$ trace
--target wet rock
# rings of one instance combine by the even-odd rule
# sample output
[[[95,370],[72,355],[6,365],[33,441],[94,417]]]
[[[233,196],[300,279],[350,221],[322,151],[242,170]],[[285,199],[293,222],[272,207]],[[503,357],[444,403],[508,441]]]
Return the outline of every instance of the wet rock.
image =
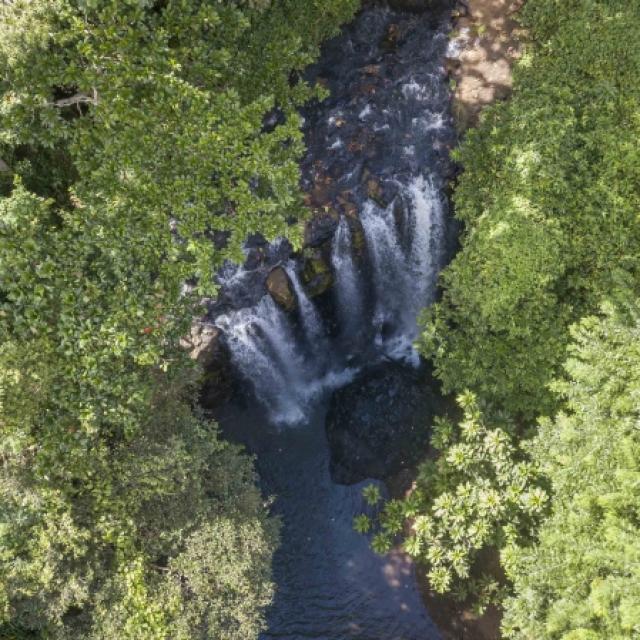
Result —
[[[361,262],[365,258],[366,252],[366,238],[363,225],[357,214],[357,208],[355,212],[351,214],[347,213],[346,216],[347,222],[351,233],[352,253],[357,262]]]
[[[269,293],[276,303],[286,311],[291,312],[295,310],[297,306],[297,301],[294,292],[292,284],[286,271],[282,267],[278,266],[269,272],[266,281],[266,287]]]
[[[380,76],[381,66],[380,64],[367,64],[369,65],[364,66],[362,70],[365,74],[373,76]]]
[[[399,237],[403,237],[405,233],[405,226],[406,216],[405,205],[402,199],[399,198],[394,201],[393,211],[394,221],[396,226],[397,232]]]
[[[322,208],[322,207],[327,206],[331,199],[333,188],[334,178],[327,174],[323,167],[317,167],[315,172],[314,179],[312,186],[305,198],[305,202],[307,202],[314,206]]]
[[[339,221],[339,213],[334,209],[330,207],[325,207],[325,209],[314,212],[313,216],[307,223],[305,227],[304,241],[305,247],[319,247],[332,239]]]
[[[331,453],[330,469],[333,480],[345,484],[353,484],[368,478],[385,479],[424,459],[427,453],[429,432],[434,416],[443,410],[443,402],[436,390],[426,370],[416,370],[393,363],[373,367],[349,385],[333,393],[326,421],[326,430]]]
[[[333,277],[329,263],[321,248],[316,248],[308,247],[303,250],[303,264],[302,279],[305,285],[305,289],[310,297],[318,296],[326,292],[333,284]]]
[[[387,29],[381,43],[381,48],[388,52],[392,51],[396,49],[399,43],[401,33],[398,24],[391,24]]]
[[[190,335],[181,340],[181,346],[189,352],[190,357],[200,364],[204,372],[201,390],[201,404],[208,409],[214,409],[227,399],[230,394],[232,386],[230,360],[228,351],[222,338],[222,331],[217,327],[209,323],[198,321],[192,325]]]
[[[367,96],[370,97],[375,95],[378,89],[375,83],[369,82],[365,82],[358,85],[355,89],[356,96],[357,95]]]
[[[378,181],[374,178],[369,178],[366,183],[367,191],[367,196],[382,208],[386,208],[387,203],[384,197],[384,192],[382,187]]]
[[[351,200],[352,196],[351,192],[346,191],[337,196],[337,200],[341,209],[345,216],[351,233],[351,239],[354,258],[360,263],[366,254],[366,238],[363,226],[358,213],[358,206]]]

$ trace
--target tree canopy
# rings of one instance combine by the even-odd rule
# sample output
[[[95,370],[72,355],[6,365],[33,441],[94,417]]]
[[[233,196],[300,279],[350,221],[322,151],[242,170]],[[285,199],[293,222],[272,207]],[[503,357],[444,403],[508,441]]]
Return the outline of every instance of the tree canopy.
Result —
[[[538,543],[511,549],[504,562],[515,588],[515,595],[507,601],[504,627],[507,637],[559,640],[588,640],[633,638],[640,634],[640,373],[640,307],[635,300],[621,307],[607,304],[601,316],[586,318],[572,329],[573,341],[565,367],[567,376],[556,383],[554,389],[565,401],[565,408],[552,420],[542,420],[539,432],[529,447],[532,458],[538,461],[544,474],[550,479],[554,498],[551,515],[540,529]]]
[[[530,418],[553,410],[557,403],[547,386],[563,362],[571,324],[595,310],[623,272],[637,282],[640,268],[640,232],[637,215],[640,205],[640,153],[636,141],[640,135],[640,4],[621,0],[534,0],[526,3],[521,15],[532,41],[515,71],[512,99],[487,109],[478,129],[469,132],[457,155],[464,168],[455,192],[455,213],[464,223],[463,248],[443,274],[444,296],[424,318],[423,352],[434,357],[437,370],[447,390],[469,388],[514,413]]]
[[[437,590],[504,598],[503,636],[520,640],[629,640],[640,636],[638,410],[640,239],[640,149],[640,3],[620,0],[529,0],[521,13],[531,39],[515,71],[513,97],[486,110],[477,129],[469,131],[456,154],[464,169],[454,193],[456,214],[464,224],[461,250],[442,275],[443,298],[423,314],[420,350],[432,360],[446,391],[461,394],[463,417],[457,426],[446,420],[435,425],[432,441],[439,458],[420,467],[413,493],[403,500],[389,502],[381,512],[374,544],[383,551],[400,535],[408,551],[428,565],[431,586]],[[501,591],[489,580],[475,580],[474,568],[482,550],[498,549],[507,579]],[[356,523],[361,530],[370,530],[372,523],[361,518]]]
[[[302,215],[298,163],[303,148],[296,107],[316,93],[297,73],[316,57],[319,45],[357,8],[354,0],[217,2],[210,0],[16,0],[0,4],[0,418],[2,429],[2,506],[0,512],[0,616],[10,637],[24,630],[53,638],[254,638],[271,594],[269,567],[277,531],[256,488],[250,460],[217,437],[216,428],[191,407],[196,371],[177,344],[199,310],[202,296],[215,293],[214,270],[226,259],[240,259],[247,234],[298,237]],[[278,108],[278,126],[267,126],[265,116]]]

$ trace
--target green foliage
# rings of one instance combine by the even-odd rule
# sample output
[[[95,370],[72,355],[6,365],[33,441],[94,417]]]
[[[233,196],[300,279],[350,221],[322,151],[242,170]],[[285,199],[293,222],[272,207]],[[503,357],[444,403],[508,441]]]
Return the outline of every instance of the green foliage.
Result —
[[[426,503],[420,487],[404,504],[405,516],[413,520],[414,535],[407,540],[409,551],[430,564],[432,584],[444,591],[474,571],[469,564],[481,543],[498,548],[512,594],[504,601],[504,636],[521,640],[625,640],[640,637],[639,500],[640,445],[638,441],[640,361],[639,306],[625,302],[637,296],[640,273],[640,150],[640,3],[621,0],[530,0],[521,14],[533,40],[515,71],[513,99],[486,110],[480,128],[469,132],[458,156],[465,169],[455,193],[456,213],[465,225],[462,250],[443,275],[444,296],[423,318],[422,352],[433,357],[446,391],[470,388],[484,401],[518,417],[518,425],[531,424],[536,416],[556,415],[555,419],[542,419],[535,438],[490,415],[486,421],[466,417],[458,429],[442,423],[434,431],[434,444],[443,451],[438,461],[425,465],[421,482],[430,489]],[[497,438],[506,448],[483,459],[466,425]],[[511,492],[500,478],[504,472],[525,482]],[[602,317],[579,320],[596,312],[603,299],[615,300]],[[463,594],[485,589],[472,580],[463,581]],[[423,517],[428,534],[423,543],[419,528]],[[449,520],[437,519],[434,508],[439,507]],[[561,375],[568,351],[566,378],[554,383]],[[491,497],[489,517],[481,511]],[[539,525],[545,507],[551,515]]]
[[[465,224],[462,250],[443,275],[444,297],[423,318],[422,352],[432,357],[447,391],[468,388],[508,410],[529,417],[553,411],[558,403],[548,387],[563,361],[571,324],[594,310],[616,281],[616,269],[627,273],[637,281],[640,276],[640,224],[640,152],[636,142],[640,136],[640,4],[621,0],[538,0],[527,2],[522,16],[534,40],[516,70],[512,100],[488,108],[478,129],[469,132],[458,157],[465,169],[455,193],[456,214]]]
[[[370,484],[363,488],[362,493],[365,500],[369,505],[374,506],[381,500],[381,494],[380,489],[378,485]]]
[[[356,516],[355,515],[353,525],[355,531],[359,533],[364,534],[368,533],[371,529],[372,523],[370,518],[365,514],[360,514]]]
[[[0,622],[3,632],[52,638],[219,639],[237,640],[255,637],[262,625],[262,609],[270,599],[269,562],[277,533],[256,487],[250,460],[218,438],[215,428],[190,407],[197,372],[177,344],[199,309],[201,295],[214,293],[213,271],[224,259],[241,257],[241,246],[248,233],[299,238],[300,203],[298,161],[303,148],[296,107],[315,92],[292,75],[313,60],[321,41],[356,10],[355,0],[299,3],[292,0],[233,2],[178,0],[17,0],[0,4],[0,158],[11,170],[0,173],[0,415],[1,441],[0,570]],[[263,130],[264,114],[276,105],[284,112],[284,122],[270,131]]]
[[[139,426],[138,437],[100,449],[100,456],[90,448],[85,451],[87,475],[80,481],[73,460],[66,466],[64,480],[48,474],[39,465],[37,444],[18,450],[9,439],[3,447],[0,578],[3,613],[24,629],[44,629],[51,638],[247,638],[254,637],[262,624],[260,609],[268,602],[271,591],[269,567],[276,534],[275,524],[267,520],[261,497],[255,486],[250,460],[233,447],[218,440],[214,426],[194,416],[186,400],[176,393],[179,381],[156,378],[156,396],[148,406],[149,415]],[[194,392],[189,387],[181,393],[186,397]]]
[[[515,595],[506,601],[505,636],[525,640],[597,640],[632,639],[640,636],[640,430],[640,306],[634,304],[616,310],[608,304],[604,316],[586,318],[572,331],[574,340],[566,366],[567,378],[554,386],[566,401],[566,409],[553,420],[544,420],[531,448],[531,453],[551,482],[554,494],[551,515],[541,528],[537,545],[511,548],[504,558],[504,565],[515,586]]]
[[[415,488],[406,499],[387,502],[378,521],[382,529],[373,540],[376,550],[387,551],[397,535],[404,535],[404,548],[412,556],[429,566],[428,577],[433,589],[441,593],[454,590],[466,596],[470,590],[479,596],[495,589],[495,584],[488,579],[470,581],[472,570],[480,552],[492,548],[505,548],[530,537],[547,505],[548,495],[543,487],[538,469],[514,444],[514,426],[499,415],[485,418],[474,395],[467,392],[458,398],[464,416],[457,426],[444,419],[437,420],[431,442],[441,451],[438,459],[428,461],[421,466]],[[410,523],[410,533],[405,533]]]

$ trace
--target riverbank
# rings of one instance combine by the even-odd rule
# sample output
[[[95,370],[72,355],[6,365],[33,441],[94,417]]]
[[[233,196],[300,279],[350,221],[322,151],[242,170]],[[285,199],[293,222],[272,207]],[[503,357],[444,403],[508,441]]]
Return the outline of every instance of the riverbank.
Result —
[[[516,16],[524,4],[524,0],[469,0],[459,3],[454,11],[454,23],[446,63],[446,67],[452,88],[452,110],[457,130],[460,134],[477,125],[482,110],[496,101],[507,99],[512,90],[512,71],[514,63],[521,55],[525,33]],[[439,628],[444,640],[497,640],[500,636],[501,611],[493,606],[488,607],[482,615],[477,615],[470,602],[459,602],[450,596],[442,596],[431,589],[424,568],[418,566],[416,572],[422,598],[431,617]],[[476,570],[479,574],[488,573],[497,577],[502,573],[497,553],[488,553],[480,561]]]

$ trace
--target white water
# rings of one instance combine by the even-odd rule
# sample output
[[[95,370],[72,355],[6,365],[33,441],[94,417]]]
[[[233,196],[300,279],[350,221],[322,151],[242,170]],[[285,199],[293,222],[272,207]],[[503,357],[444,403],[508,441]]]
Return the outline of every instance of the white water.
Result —
[[[337,388],[352,378],[357,369],[346,364],[355,354],[344,353],[345,342],[354,346],[360,342],[362,332],[373,328],[373,341],[380,356],[417,364],[418,356],[412,345],[417,333],[416,317],[421,309],[434,298],[438,270],[441,266],[444,223],[442,202],[432,182],[419,175],[407,185],[400,185],[399,195],[385,208],[369,200],[364,201],[360,214],[369,260],[361,273],[356,266],[350,228],[345,216],[341,218],[333,238],[331,261],[335,278],[334,290],[342,340],[339,346],[329,339],[320,312],[305,290],[293,261],[284,264],[297,300],[297,318],[284,312],[267,294],[256,304],[218,317],[215,323],[225,332],[234,362],[242,375],[252,383],[256,395],[267,407],[274,422],[285,424],[302,423],[313,400],[328,389]],[[373,282],[374,299],[366,305],[364,284],[367,277]],[[233,274],[232,283],[240,280],[240,274]]]
[[[362,225],[366,247],[360,256],[353,251],[354,228],[342,214],[333,233],[329,259],[335,281],[330,292],[318,299],[311,299],[300,276],[300,264],[286,252],[265,250],[268,257],[251,270],[225,273],[220,279],[233,308],[245,307],[216,318],[215,323],[224,330],[234,363],[277,424],[303,423],[312,403],[321,394],[344,383],[360,367],[388,358],[417,365],[420,358],[412,345],[418,336],[417,315],[435,298],[437,275],[443,264],[446,231],[445,212],[441,191],[452,132],[446,85],[438,59],[443,55],[447,40],[443,32],[434,32],[425,24],[415,24],[415,41],[408,42],[406,51],[398,51],[388,68],[369,29],[381,29],[388,17],[384,11],[363,18],[362,28],[353,42],[349,38],[327,58],[325,77],[343,77],[342,84],[332,84],[332,97],[309,114],[307,165],[302,167],[312,189],[317,178],[334,193],[326,199],[337,210],[336,196],[348,191]],[[263,282],[269,269],[278,264],[285,268],[298,304],[295,312],[285,313],[266,293]],[[386,200],[377,202],[367,196],[367,181],[376,180]],[[367,70],[353,75],[354,67]],[[369,73],[373,61],[378,71]]]
[[[355,266],[352,247],[352,235],[346,217],[342,217],[333,239],[332,252],[332,264],[336,281],[335,292],[342,333],[347,336],[352,335],[357,327],[357,323],[361,320],[363,307],[361,286],[359,282],[360,279]]]

